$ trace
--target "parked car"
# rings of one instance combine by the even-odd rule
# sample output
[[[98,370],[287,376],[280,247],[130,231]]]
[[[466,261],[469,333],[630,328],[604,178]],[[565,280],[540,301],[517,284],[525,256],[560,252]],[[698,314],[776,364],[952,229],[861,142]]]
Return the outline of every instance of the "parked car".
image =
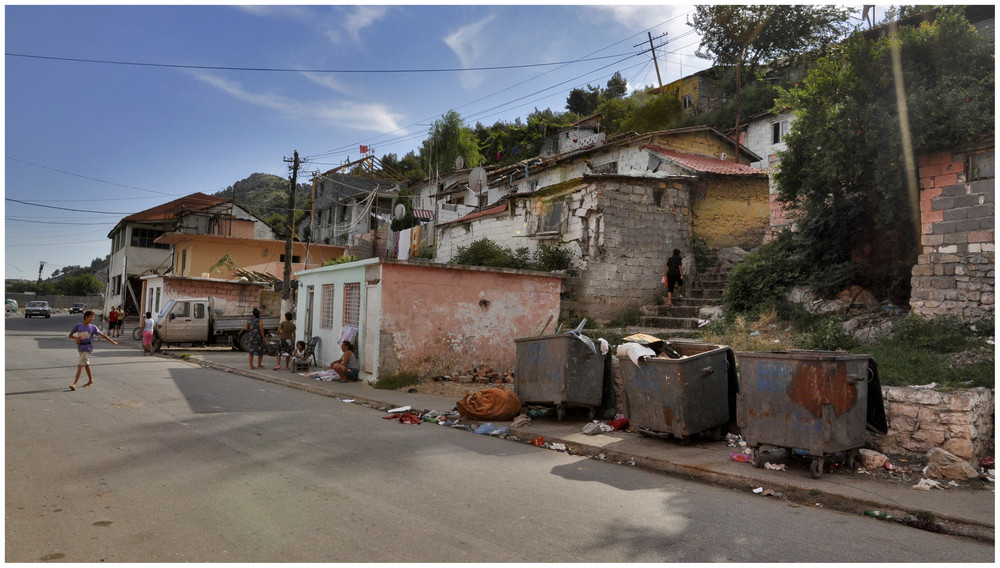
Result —
[[[16,313],[18,309],[18,304],[16,300],[10,299],[6,299],[6,313],[8,314],[12,313]]]
[[[86,310],[86,304],[82,302],[77,302],[72,304],[69,310],[69,314],[79,313],[83,314]]]
[[[47,301],[30,301],[27,305],[24,311],[25,317],[28,318],[35,316],[43,316],[48,319],[51,315],[52,311]]]

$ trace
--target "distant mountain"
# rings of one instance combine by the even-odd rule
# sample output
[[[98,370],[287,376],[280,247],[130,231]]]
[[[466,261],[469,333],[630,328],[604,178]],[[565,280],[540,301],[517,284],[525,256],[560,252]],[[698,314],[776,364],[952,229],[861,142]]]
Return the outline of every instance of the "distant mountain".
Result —
[[[265,221],[281,235],[285,235],[286,220],[290,180],[272,174],[255,173],[242,180],[236,182],[225,190],[218,192],[215,196],[232,200],[237,204]],[[295,206],[296,212],[296,222],[308,213],[312,191],[310,184],[297,183]]]

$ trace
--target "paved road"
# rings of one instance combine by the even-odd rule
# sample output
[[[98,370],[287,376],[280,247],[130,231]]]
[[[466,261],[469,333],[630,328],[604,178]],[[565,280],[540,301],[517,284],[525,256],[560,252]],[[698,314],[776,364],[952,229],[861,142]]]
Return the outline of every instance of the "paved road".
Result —
[[[64,337],[80,316],[63,315],[46,320],[6,318],[6,527],[6,561],[132,562],[361,561],[559,562],[993,561],[994,546],[774,500],[431,425],[403,426],[372,409],[170,359],[143,356],[130,340],[119,349],[99,341],[94,358],[95,386],[69,392],[76,361],[74,345]]]

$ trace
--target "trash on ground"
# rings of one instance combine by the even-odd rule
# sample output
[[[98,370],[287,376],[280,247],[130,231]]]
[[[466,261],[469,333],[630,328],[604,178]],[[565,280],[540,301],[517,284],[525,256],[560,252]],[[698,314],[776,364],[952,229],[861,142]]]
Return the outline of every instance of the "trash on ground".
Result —
[[[531,440],[532,445],[541,447],[545,445],[544,438],[545,437],[540,436]]]
[[[596,420],[585,425],[581,430],[582,434],[595,435],[599,433],[605,433],[614,431],[616,429],[608,424],[604,424]]]
[[[933,448],[927,452],[926,457],[927,466],[923,470],[923,474],[931,478],[964,479],[973,479],[979,476],[979,472],[968,462],[941,448]]]
[[[511,425],[512,428],[519,428],[526,427],[531,425],[532,421],[530,416],[523,413],[515,417]]]
[[[383,417],[383,419],[394,420],[398,420],[402,424],[414,424],[419,425],[422,421],[418,416],[411,413],[399,413],[395,414],[391,414]]]
[[[550,443],[547,447],[550,449],[561,452],[566,452],[567,449],[565,445],[561,443]]]
[[[865,510],[864,515],[874,518],[883,519],[892,518],[888,514],[882,511],[876,510]]]
[[[412,409],[412,407],[408,405],[388,410],[389,413],[403,413],[408,411]]]
[[[728,447],[740,446],[741,447],[746,447],[746,444],[741,435],[731,434],[733,433],[727,433],[725,438]]]
[[[759,494],[763,493],[763,488],[761,487],[759,487],[752,490],[755,494]]]
[[[498,428],[494,424],[490,423],[486,423],[481,425],[473,431],[475,434],[484,435],[488,435]]]
[[[748,335],[753,336],[758,336],[760,335],[760,331],[755,330]]]
[[[922,490],[929,490],[933,488],[944,489],[944,488],[938,481],[926,478],[922,478],[916,485],[912,486],[913,489]]]
[[[983,473],[987,470],[994,468],[995,462],[993,457],[980,458],[979,463],[980,469]]]
[[[533,408],[528,410],[528,414],[529,418],[536,417],[543,417],[549,414],[550,409],[546,408]]]
[[[519,414],[522,404],[520,400],[515,393],[500,388],[491,388],[469,393],[455,404],[459,412],[463,417],[475,420],[510,420]]]
[[[758,493],[763,496],[772,496],[780,498],[784,497],[782,493],[775,491],[771,489],[762,489],[764,490]]]
[[[617,431],[623,430],[627,430],[629,427],[629,419],[621,414],[617,414],[614,419],[606,423],[610,427]]]
[[[742,462],[751,462],[751,456],[741,453],[733,452],[729,454],[728,459],[729,461]]]
[[[354,403],[355,401],[355,399],[342,399],[342,402],[349,403]]]
[[[764,468],[769,470],[784,471],[788,470],[786,464],[773,464],[769,462],[764,463]]]
[[[892,463],[888,461],[886,461],[884,465],[884,469],[888,470],[886,471],[894,472],[899,470],[899,467]]]

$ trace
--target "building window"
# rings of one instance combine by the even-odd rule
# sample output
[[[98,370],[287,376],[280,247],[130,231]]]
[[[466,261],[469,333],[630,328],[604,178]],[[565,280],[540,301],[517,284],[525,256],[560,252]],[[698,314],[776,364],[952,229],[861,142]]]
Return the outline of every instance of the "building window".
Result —
[[[973,181],[981,179],[995,178],[994,151],[978,153],[970,154],[968,162],[968,172],[967,177],[968,181]]]
[[[300,261],[300,256],[298,255],[294,255],[293,253],[292,259],[292,263],[299,263]],[[280,256],[279,260],[280,264],[285,262],[285,255],[283,252]]]
[[[343,319],[343,324],[359,327],[360,299],[360,283],[349,283],[344,285],[344,296]]]
[[[785,135],[788,131],[789,127],[789,121],[772,122],[772,144],[776,144],[780,143]]]
[[[133,227],[131,235],[131,246],[136,247],[164,249],[170,249],[169,245],[165,244],[159,244],[152,242],[165,232],[156,230],[143,228],[137,228]]]
[[[321,290],[320,329],[333,329],[334,321],[334,316],[335,284],[323,284]]]
[[[692,97],[689,93],[689,95],[684,95],[682,98],[682,109],[689,109],[692,105]]]
[[[560,226],[562,207],[562,202],[548,204],[548,209],[539,221],[539,227],[538,232],[541,233],[558,232]]]

